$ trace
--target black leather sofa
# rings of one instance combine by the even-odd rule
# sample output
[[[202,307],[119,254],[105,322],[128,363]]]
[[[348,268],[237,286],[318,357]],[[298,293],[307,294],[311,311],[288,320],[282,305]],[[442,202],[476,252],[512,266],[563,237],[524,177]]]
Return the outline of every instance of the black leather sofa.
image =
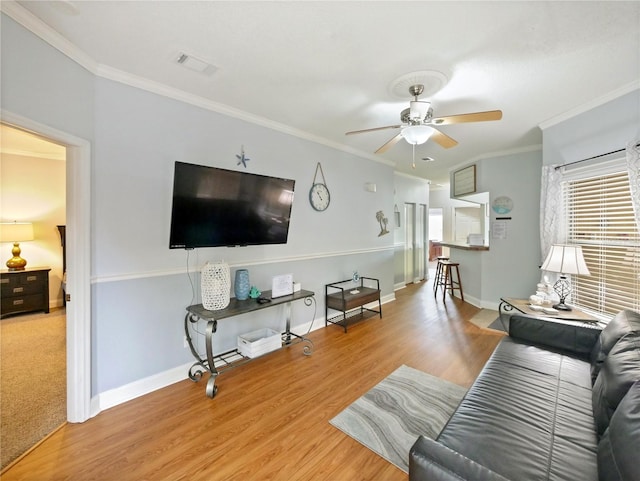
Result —
[[[619,313],[603,330],[577,323],[548,322],[523,315],[512,315],[509,321],[509,335],[502,339],[484,368],[436,440],[419,437],[410,451],[409,481],[443,480],[450,481],[472,480],[477,481],[501,480],[522,481],[544,480],[589,481],[640,481],[640,314],[627,310]]]

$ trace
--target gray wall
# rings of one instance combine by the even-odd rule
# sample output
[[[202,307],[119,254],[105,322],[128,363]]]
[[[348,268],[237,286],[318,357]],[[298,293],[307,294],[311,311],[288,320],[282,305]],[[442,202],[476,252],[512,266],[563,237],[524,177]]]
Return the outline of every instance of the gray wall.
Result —
[[[94,129],[94,76],[82,67],[19,25],[6,15],[0,14],[1,52],[1,104],[4,109],[85,139],[92,140]]]
[[[270,289],[273,275],[292,273],[302,287],[317,292],[317,317],[324,317],[323,284],[349,278],[356,269],[363,275],[380,278],[384,296],[393,293],[392,236],[378,237],[379,227],[375,214],[377,210],[393,211],[392,167],[345,154],[326,147],[108,80],[98,78],[96,84],[96,127],[94,205],[94,323],[95,327],[94,346],[97,363],[95,391],[99,393],[191,361],[190,353],[183,347],[182,323],[185,307],[192,302],[193,295],[186,274],[187,255],[192,257],[192,269],[198,269],[208,260],[224,260],[232,266],[232,279],[236,268],[249,268],[250,282],[262,290]],[[235,156],[243,145],[250,160],[246,171],[295,179],[296,183],[289,238],[287,245],[197,249],[195,253],[168,249],[173,171],[175,160],[245,171]],[[235,347],[237,335],[265,327],[276,328],[282,318],[277,309],[268,309],[232,322],[221,322],[214,346],[216,353]],[[310,207],[308,196],[317,162],[321,162],[332,197],[330,208],[320,214]],[[302,303],[293,307],[293,325],[310,322],[311,316]],[[376,182],[378,191],[374,194],[364,191],[364,182]],[[196,286],[195,296],[198,303],[200,291]],[[124,333],[129,339],[116,342]],[[199,275],[193,272],[197,284]]]
[[[380,278],[383,296],[393,297],[393,235],[380,236],[376,212],[382,209],[391,220],[394,202],[393,167],[374,162],[321,145],[105,79],[98,78],[2,14],[2,107],[8,111],[92,141],[92,321],[92,395],[96,395],[191,362],[192,358],[183,345],[184,307],[199,300],[199,269],[208,260],[226,260],[233,269],[248,267],[252,284],[263,290],[269,289],[272,276],[291,272],[304,288],[317,292],[315,318],[324,318],[323,284],[349,278],[356,268],[362,275]],[[287,245],[200,249],[190,253],[168,248],[173,167],[175,160],[239,170],[235,157],[243,145],[250,160],[246,171],[296,179],[289,241]],[[274,307],[226,324],[222,321],[214,347],[217,352],[234,347],[237,334],[265,327],[282,326],[282,311]],[[324,213],[315,212],[307,202],[317,162],[321,162],[332,197],[331,207]],[[315,312],[301,303],[293,308],[293,325],[309,324]],[[377,183],[375,195],[364,190],[365,182]],[[188,265],[194,285],[193,290],[186,270]]]
[[[555,123],[543,129],[543,164],[562,164],[590,157],[625,148],[628,141],[640,134],[640,89],[636,89],[630,92],[585,112],[566,120]]]
[[[535,292],[535,286],[540,277],[539,267],[539,210],[542,160],[540,151],[535,150],[531,152],[521,152],[486,158],[475,161],[477,172],[477,184],[490,194],[490,202],[500,196],[509,196],[513,201],[514,207],[507,221],[507,239],[489,239],[489,251],[467,251],[453,248],[449,249],[450,259],[460,263],[460,271],[466,300],[480,307],[496,308],[501,297],[527,297]],[[431,207],[443,207],[446,240],[451,231],[453,207],[467,204],[455,199],[448,199],[449,190],[442,190],[433,192]],[[491,222],[495,221],[496,214],[491,211]]]

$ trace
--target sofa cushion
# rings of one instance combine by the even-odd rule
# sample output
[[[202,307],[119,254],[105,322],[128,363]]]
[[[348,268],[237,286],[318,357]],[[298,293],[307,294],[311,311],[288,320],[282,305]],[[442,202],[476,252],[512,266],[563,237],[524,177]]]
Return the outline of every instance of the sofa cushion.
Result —
[[[438,438],[438,442],[477,463],[506,478],[516,480],[543,479],[547,480],[586,481],[597,479],[597,440],[592,415],[590,368],[589,362],[563,353],[540,348],[507,336],[501,341],[483,370]]]
[[[606,357],[615,344],[625,335],[634,332],[640,334],[640,313],[629,310],[623,310],[618,313],[607,325],[602,332],[598,340],[592,349],[590,357],[592,366],[591,371],[592,382],[595,382],[597,376]]]
[[[605,358],[594,385],[592,393],[593,413],[595,420],[598,434],[603,435],[618,405],[634,382],[640,380],[640,334],[630,333],[622,337],[613,347]]]
[[[608,428],[598,446],[598,468],[600,481],[631,481],[640,480],[640,464],[637,459],[640,442],[640,380],[632,386],[620,403],[612,417]]]

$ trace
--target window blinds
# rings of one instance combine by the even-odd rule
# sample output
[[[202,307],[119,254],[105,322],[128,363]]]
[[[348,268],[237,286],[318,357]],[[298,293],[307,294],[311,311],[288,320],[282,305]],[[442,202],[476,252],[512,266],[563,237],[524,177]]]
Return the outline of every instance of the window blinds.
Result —
[[[635,223],[627,172],[621,172],[612,174],[565,182],[563,192],[567,215],[567,225],[568,243],[581,245],[591,276],[572,276],[572,304],[606,314],[613,315],[625,308],[640,310],[640,233]]]

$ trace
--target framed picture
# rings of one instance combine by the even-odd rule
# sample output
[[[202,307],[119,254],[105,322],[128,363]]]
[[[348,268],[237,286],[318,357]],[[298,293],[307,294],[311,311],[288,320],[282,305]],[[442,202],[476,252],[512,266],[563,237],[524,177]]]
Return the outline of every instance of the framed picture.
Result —
[[[453,177],[453,196],[459,196],[474,193],[476,192],[476,165],[474,164],[454,172]]]

